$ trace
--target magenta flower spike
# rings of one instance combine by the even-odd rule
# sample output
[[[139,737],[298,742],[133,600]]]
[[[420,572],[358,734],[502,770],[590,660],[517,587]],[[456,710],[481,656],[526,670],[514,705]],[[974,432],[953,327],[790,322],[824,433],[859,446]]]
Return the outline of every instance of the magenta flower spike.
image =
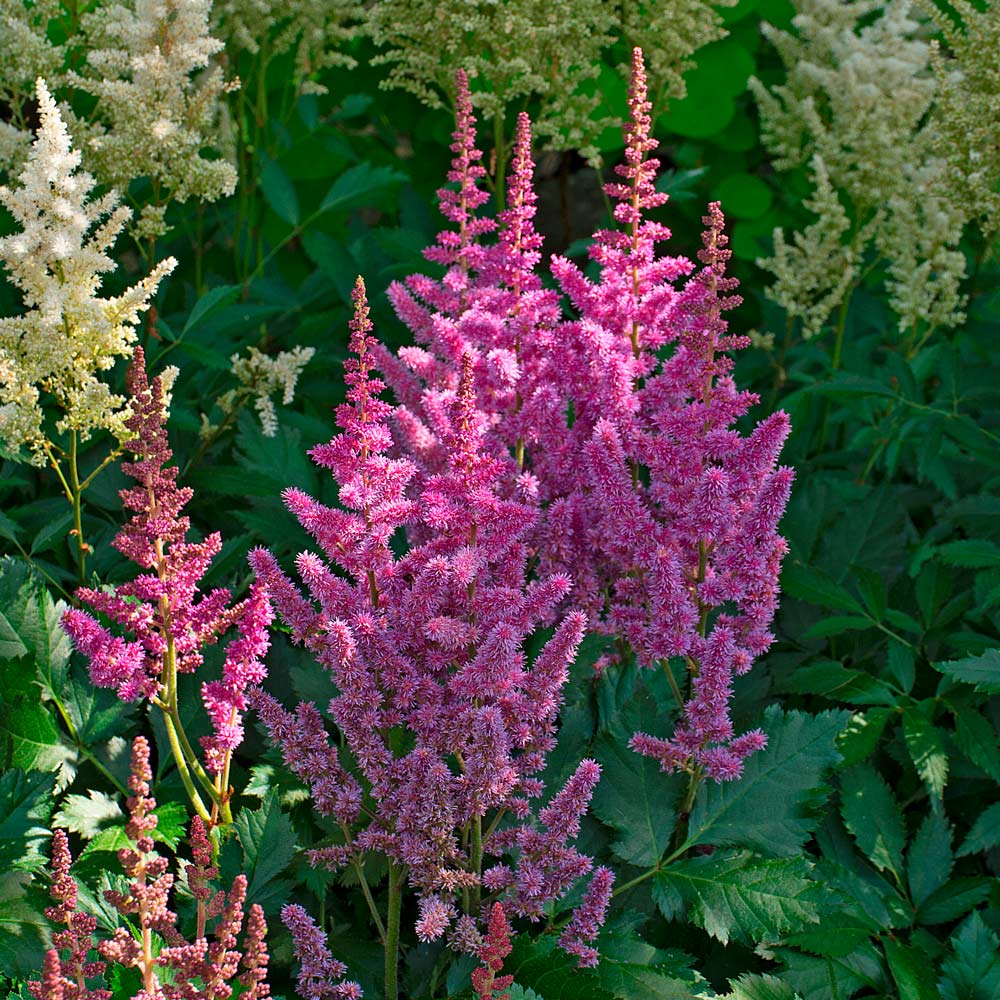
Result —
[[[448,935],[456,948],[467,949],[486,920],[482,891],[500,890],[506,911],[538,920],[545,903],[560,897],[593,863],[570,846],[601,769],[588,760],[547,808],[537,811],[534,804],[545,792],[537,775],[553,745],[563,688],[586,622],[582,613],[567,613],[533,662],[524,654],[524,642],[539,625],[553,619],[571,584],[564,575],[528,581],[528,536],[538,521],[538,505],[502,492],[507,465],[484,445],[488,431],[477,403],[473,357],[463,355],[457,385],[439,414],[440,465],[419,474],[415,463],[391,456],[393,407],[379,399],[383,385],[372,373],[374,351],[363,284],[359,278],[354,297],[348,401],[336,411],[341,433],[311,453],[314,460],[330,469],[339,486],[340,507],[328,508],[298,491],[285,492],[286,503],[320,547],[297,557],[300,590],[264,549],[250,558],[291,632],[331,674],[338,691],[327,710],[344,743],[330,739],[317,706],[301,703],[293,714],[260,689],[252,701],[289,767],[310,787],[317,812],[338,822],[344,842],[310,852],[312,862],[334,868],[359,864],[367,852],[384,854],[419,896],[418,938],[429,941]],[[517,849],[504,884],[486,882],[501,856]],[[395,532],[406,529],[410,549],[397,557],[392,546]]]
[[[142,348],[137,348],[126,378],[133,412],[126,424],[133,436],[126,444],[134,459],[121,467],[137,484],[121,492],[122,504],[133,513],[112,544],[144,572],[113,590],[79,589],[78,600],[123,629],[127,635],[116,635],[85,610],[69,609],[61,621],[76,648],[90,660],[90,677],[96,686],[113,688],[124,701],[148,700],[164,712],[174,752],[193,803],[204,820],[230,822],[228,774],[232,753],[242,741],[247,688],[262,681],[272,613],[266,591],[256,584],[247,599],[234,605],[229,591],[221,587],[203,593],[199,584],[222,543],[218,532],[199,542],[186,541],[191,522],[182,512],[193,493],[177,484],[177,467],[169,464],[172,455],[167,438],[163,383],[159,375],[149,382]],[[177,675],[195,672],[202,665],[204,647],[215,643],[233,626],[239,635],[228,645],[221,679],[202,683],[202,698],[214,731],[202,740],[205,762],[198,761],[184,734],[177,709]],[[206,792],[212,801],[211,814],[201,798]]]

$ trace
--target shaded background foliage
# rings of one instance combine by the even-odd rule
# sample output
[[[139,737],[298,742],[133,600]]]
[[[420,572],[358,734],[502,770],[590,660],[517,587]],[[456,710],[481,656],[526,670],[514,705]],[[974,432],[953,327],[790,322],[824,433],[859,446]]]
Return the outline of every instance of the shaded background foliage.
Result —
[[[731,320],[736,331],[761,334],[737,364],[737,380],[761,395],[760,412],[785,407],[794,429],[782,459],[798,471],[783,531],[789,541],[775,648],[736,687],[736,726],[761,724],[772,739],[735,784],[703,786],[687,824],[677,823],[681,782],[627,749],[627,739],[675,711],[666,679],[625,664],[595,675],[603,642],[589,638],[576,664],[545,781],[556,786],[587,753],[605,770],[585,825],[580,847],[618,872],[598,970],[578,973],[547,936],[519,935],[504,969],[516,977],[512,997],[642,999],[727,994],[742,998],[990,998],[999,994],[1000,720],[1000,306],[996,259],[968,234],[962,251],[978,259],[965,321],[906,356],[876,273],[859,285],[843,317],[843,355],[833,362],[834,330],[801,341],[762,292],[768,280],[755,261],[770,252],[772,231],[807,225],[808,169],[777,174],[763,145],[749,77],[770,85],[784,78],[782,62],[760,31],[762,21],[787,29],[795,10],[787,0],[742,0],[717,10],[727,35],[700,48],[684,78],[687,96],[667,102],[655,120],[668,204],[656,214],[674,230],[671,252],[693,254],[705,202],[719,198],[727,214],[744,304]],[[152,369],[178,364],[171,443],[195,498],[189,509],[198,532],[223,531],[226,543],[207,580],[243,592],[250,581],[245,555],[260,540],[285,559],[309,544],[278,496],[290,484],[329,504],[336,490],[307,459],[305,449],[330,437],[330,408],[341,401],[350,293],[356,274],[365,274],[377,332],[393,348],[407,337],[382,293],[391,280],[428,268],[421,255],[439,227],[434,194],[447,170],[451,113],[380,86],[386,72],[370,39],[348,30],[339,49],[350,63],[319,66],[306,93],[293,87],[301,49],[267,57],[245,50],[231,57],[245,87],[235,105],[241,182],[234,196],[209,204],[171,204],[159,248],[182,262],[159,295],[156,320],[144,333]],[[56,823],[69,830],[98,920],[109,920],[98,892],[123,836],[129,737],[149,728],[163,748],[158,723],[92,686],[56,622],[76,578],[69,515],[49,473],[5,459],[0,476],[0,688],[0,988],[25,997],[24,981],[42,967],[48,830]],[[239,810],[220,862],[224,880],[246,872],[249,894],[272,917],[273,992],[292,996],[290,941],[276,914],[292,898],[321,916],[333,949],[373,998],[381,996],[381,952],[349,872],[336,879],[310,867],[296,850],[323,840],[303,787],[251,726],[233,768]],[[586,235],[608,215],[597,178],[622,157],[620,130],[608,126],[592,142],[605,164],[597,169],[572,149],[541,151],[537,176],[545,251],[583,257]],[[251,345],[272,354],[299,345],[317,349],[271,439],[247,410],[207,449],[199,444],[200,413],[232,385],[229,356]],[[122,473],[112,465],[94,481],[85,512],[93,575],[112,584],[126,572],[110,542],[119,525]],[[439,946],[410,944],[402,975],[408,997],[469,996],[470,961],[443,962]],[[268,688],[281,700],[330,701],[332,683],[279,632],[269,658]],[[157,752],[158,837],[169,852],[178,848],[188,816],[179,776]],[[593,76],[594,119],[621,117],[628,44],[605,46]],[[122,255],[122,283],[143,270],[136,248]],[[21,308],[11,286],[2,284],[0,315]],[[196,690],[180,708],[198,737]],[[368,880],[377,885],[386,873],[369,861]],[[112,983],[116,996],[130,996],[131,982]],[[146,195],[140,180],[129,194],[139,204]]]

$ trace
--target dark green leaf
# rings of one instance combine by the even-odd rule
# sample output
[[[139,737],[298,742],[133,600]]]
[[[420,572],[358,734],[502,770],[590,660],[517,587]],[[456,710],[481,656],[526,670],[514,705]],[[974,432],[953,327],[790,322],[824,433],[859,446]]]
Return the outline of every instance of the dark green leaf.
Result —
[[[54,804],[54,778],[51,774],[10,769],[0,774],[0,872],[14,870],[35,870],[47,863],[40,848],[50,835],[50,819]]]
[[[952,832],[941,811],[932,811],[927,815],[910,844],[907,854],[907,874],[911,897],[916,907],[920,906],[949,879],[954,862],[952,851]]]
[[[933,968],[926,954],[915,947],[904,945],[900,941],[887,937],[883,941],[883,945],[891,972],[898,988],[899,1000],[938,1000],[933,987]]]
[[[946,885],[932,894],[919,910],[918,917],[921,923],[927,925],[943,924],[956,920],[989,897],[992,884],[992,880],[980,877],[959,877],[949,881]]]
[[[1000,994],[1000,950],[997,936],[976,911],[963,923],[951,938],[952,953],[942,961],[941,975],[937,982],[940,1000],[995,1000]]]
[[[892,792],[882,776],[867,764],[858,764],[841,775],[841,813],[845,825],[854,837],[863,853],[881,870],[889,869],[899,881],[903,869],[902,856],[906,835],[901,812]]]
[[[747,944],[776,940],[785,932],[818,921],[818,913],[815,900],[815,885],[808,877],[809,867],[803,858],[764,859],[742,852],[718,852],[712,856],[688,859],[668,866],[653,877],[660,890],[679,894],[689,906],[689,917],[709,934],[725,944],[732,938]]]
[[[960,660],[934,663],[936,669],[955,680],[974,685],[976,690],[990,694],[1000,693],[1000,649],[991,649],[980,655],[968,657]]]
[[[243,869],[248,878],[247,903],[258,902],[267,909],[269,904],[277,903],[288,885],[276,879],[288,866],[297,851],[296,838],[289,818],[281,809],[277,793],[272,790],[264,799],[259,810],[243,808],[235,819],[234,828],[241,844],[246,862]]]
[[[51,902],[38,886],[30,883],[25,872],[0,872],[0,968],[4,974],[26,978],[37,975],[41,968],[45,952],[51,945],[51,931],[43,910]]]
[[[340,175],[325,195],[320,207],[321,212],[329,211],[335,208],[342,209],[361,203],[370,204],[375,200],[373,196],[406,181],[406,175],[388,167],[363,163],[349,169]]]
[[[1000,845],[1000,801],[986,808],[977,819],[957,853],[959,857],[992,849]]]
[[[614,994],[605,989],[591,972],[577,969],[574,962],[567,955],[557,948],[555,937],[547,934],[535,939],[524,933],[515,937],[512,953],[504,960],[504,973],[513,975],[517,983],[534,991],[545,1000],[615,1000]]]
[[[793,562],[785,565],[781,575],[781,585],[784,593],[818,606],[850,611],[862,614],[864,609],[859,601],[843,587],[817,568]]]
[[[813,716],[795,711],[786,713],[772,705],[765,713],[762,727],[768,736],[768,747],[747,759],[743,776],[739,781],[719,783],[705,781],[700,788],[689,821],[688,844],[743,845],[769,855],[795,855],[816,824],[816,811],[829,794],[824,778],[827,770],[839,760],[835,739],[849,718],[848,713],[830,711]]]
[[[664,774],[656,762],[640,755],[605,734],[595,743],[594,754],[603,770],[592,800],[592,812],[618,833],[611,849],[623,860],[638,867],[652,867],[660,860],[668,845],[676,820],[675,804],[682,785],[675,777]]]
[[[867,758],[875,749],[889,719],[894,713],[888,708],[875,708],[862,713],[854,714],[837,739],[837,747],[841,754],[845,765],[850,766]]]
[[[1000,547],[993,542],[977,539],[970,539],[947,543],[938,547],[938,553],[945,563],[963,568],[974,569],[983,569],[1000,567]]]
[[[265,164],[259,175],[259,183],[268,204],[278,217],[295,227],[300,221],[300,208],[295,188],[284,169],[277,161],[271,160]]]
[[[719,996],[719,1000],[801,1000],[800,995],[793,990],[789,985],[772,975],[756,975],[748,973],[735,980],[729,981],[733,992]]]
[[[223,285],[212,288],[199,297],[189,314],[181,333],[181,338],[203,321],[225,306],[235,301],[241,290],[241,285]],[[228,359],[224,359],[224,368],[229,369]],[[217,353],[213,352],[213,356],[217,357]]]
[[[948,760],[945,749],[943,733],[931,722],[926,713],[929,709],[923,705],[903,710],[903,727],[904,739],[917,772],[933,799],[938,800],[942,798],[948,775]]]

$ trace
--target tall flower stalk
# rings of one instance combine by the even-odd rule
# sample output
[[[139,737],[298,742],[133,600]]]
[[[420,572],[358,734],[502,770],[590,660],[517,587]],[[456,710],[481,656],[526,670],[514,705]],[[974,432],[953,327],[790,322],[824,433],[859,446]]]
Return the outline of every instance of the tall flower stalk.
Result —
[[[97,686],[113,688],[124,701],[146,700],[162,712],[173,757],[189,797],[199,817],[210,826],[232,822],[230,775],[232,755],[243,739],[242,721],[248,687],[261,682],[266,672],[262,658],[269,646],[268,627],[273,617],[264,586],[256,584],[244,601],[233,604],[229,590],[220,587],[203,593],[198,585],[222,542],[217,532],[200,542],[187,542],[190,520],[181,513],[193,491],[177,485],[177,468],[167,464],[172,456],[167,440],[164,389],[160,375],[148,381],[143,350],[138,347],[126,379],[131,398],[131,415],[125,423],[131,435],[124,445],[134,458],[122,468],[137,484],[121,492],[122,503],[134,515],[113,540],[115,548],[146,572],[112,590],[79,589],[79,600],[131,633],[135,638],[118,637],[85,611],[70,609],[61,620],[75,647],[89,658],[91,679]],[[221,678],[201,683],[202,700],[213,727],[211,735],[202,738],[203,761],[188,740],[179,710],[178,689],[180,676],[193,672],[203,663],[203,648],[216,642],[233,626],[239,634],[227,647]]]
[[[331,674],[338,690],[328,709],[343,744],[330,739],[318,708],[302,702],[293,715],[263,690],[254,694],[254,705],[289,766],[309,785],[317,812],[334,820],[342,833],[337,842],[311,851],[311,860],[335,870],[351,866],[359,877],[385,948],[386,996],[396,1000],[403,895],[416,890],[420,913],[414,930],[422,942],[447,937],[453,949],[478,953],[489,904],[500,901],[508,915],[538,920],[593,864],[570,846],[601,770],[594,761],[584,759],[562,790],[536,813],[532,803],[545,792],[538,774],[555,742],[556,719],[570,665],[583,633],[584,615],[568,612],[532,664],[523,653],[523,643],[542,622],[552,620],[570,585],[564,576],[527,580],[529,552],[523,539],[538,517],[533,503],[499,495],[503,465],[483,451],[469,358],[448,404],[442,400],[440,432],[446,456],[440,473],[419,477],[412,461],[390,457],[392,407],[381,399],[364,285],[358,280],[347,377],[348,401],[336,413],[343,432],[310,452],[316,463],[330,469],[339,485],[340,508],[327,508],[294,488],[285,491],[284,500],[326,556],[305,552],[296,559],[305,594],[286,576],[271,553],[259,549],[250,558],[296,643],[304,643]],[[370,852],[388,859],[388,907],[383,918],[364,879],[362,860]],[[391,540],[402,527],[410,529],[410,551],[396,557]]]

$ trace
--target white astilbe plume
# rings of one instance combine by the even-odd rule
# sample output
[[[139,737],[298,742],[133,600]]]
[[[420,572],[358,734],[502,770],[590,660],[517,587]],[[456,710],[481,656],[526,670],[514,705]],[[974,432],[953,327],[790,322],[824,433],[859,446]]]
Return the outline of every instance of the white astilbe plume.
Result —
[[[44,464],[47,441],[42,406],[50,398],[61,412],[56,424],[58,432],[75,431],[84,439],[101,428],[121,439],[127,437],[125,399],[113,393],[98,373],[111,369],[118,358],[131,356],[140,314],[147,309],[161,279],[177,265],[173,257],[160,262],[147,277],[117,297],[100,297],[102,277],[117,266],[107,253],[130,216],[129,209],[119,206],[114,191],[95,201],[87,200],[95,182],[89,174],[79,170],[80,153],[71,148],[70,135],[43,80],[36,84],[41,123],[16,190],[0,185],[0,201],[13,216],[19,231],[0,240],[0,259],[14,285],[21,289],[25,310],[21,315],[0,318],[0,441],[14,454],[26,447],[34,464]]]
[[[132,178],[150,177],[155,203],[142,219],[146,236],[165,229],[160,208],[169,200],[182,202],[192,197],[211,202],[234,191],[237,180],[236,168],[227,159],[203,157],[204,147],[227,145],[219,133],[223,94],[231,88],[212,59],[224,46],[209,34],[210,0],[136,0],[132,3],[100,5],[82,18],[87,65],[81,71],[68,73],[69,83],[99,99],[92,115],[78,123],[88,162],[102,181],[125,189]]]
[[[930,119],[936,91],[925,24],[916,17],[911,0],[795,0],[794,34],[765,25],[764,32],[777,48],[787,69],[786,81],[769,89],[755,79],[750,84],[761,110],[763,139],[780,169],[790,169],[820,158],[832,188],[845,195],[852,231],[842,240],[862,254],[867,248],[885,263],[890,304],[898,316],[901,332],[955,325],[963,319],[959,286],[965,272],[965,259],[957,248],[968,216],[945,184],[946,164],[935,145]],[[824,289],[815,260],[810,264],[809,299],[794,304],[793,314],[810,317],[805,332],[814,333],[826,318],[819,314],[821,302],[833,309],[852,287],[843,281],[840,254],[832,252]],[[841,217],[826,224],[827,249],[832,228],[841,224]],[[832,206],[829,193],[819,192],[814,200]],[[776,261],[787,251],[787,243],[776,246]],[[787,298],[792,286],[787,280],[779,290]]]
[[[278,419],[272,396],[281,391],[283,405],[288,405],[293,401],[296,384],[303,369],[315,354],[313,347],[296,347],[273,358],[250,346],[247,358],[234,353],[231,358],[231,370],[239,382],[239,388],[231,390],[218,398],[216,404],[227,420],[251,399],[260,420],[264,436],[274,437],[278,429]],[[201,434],[207,438],[215,437],[221,425],[214,425],[203,414]]]

